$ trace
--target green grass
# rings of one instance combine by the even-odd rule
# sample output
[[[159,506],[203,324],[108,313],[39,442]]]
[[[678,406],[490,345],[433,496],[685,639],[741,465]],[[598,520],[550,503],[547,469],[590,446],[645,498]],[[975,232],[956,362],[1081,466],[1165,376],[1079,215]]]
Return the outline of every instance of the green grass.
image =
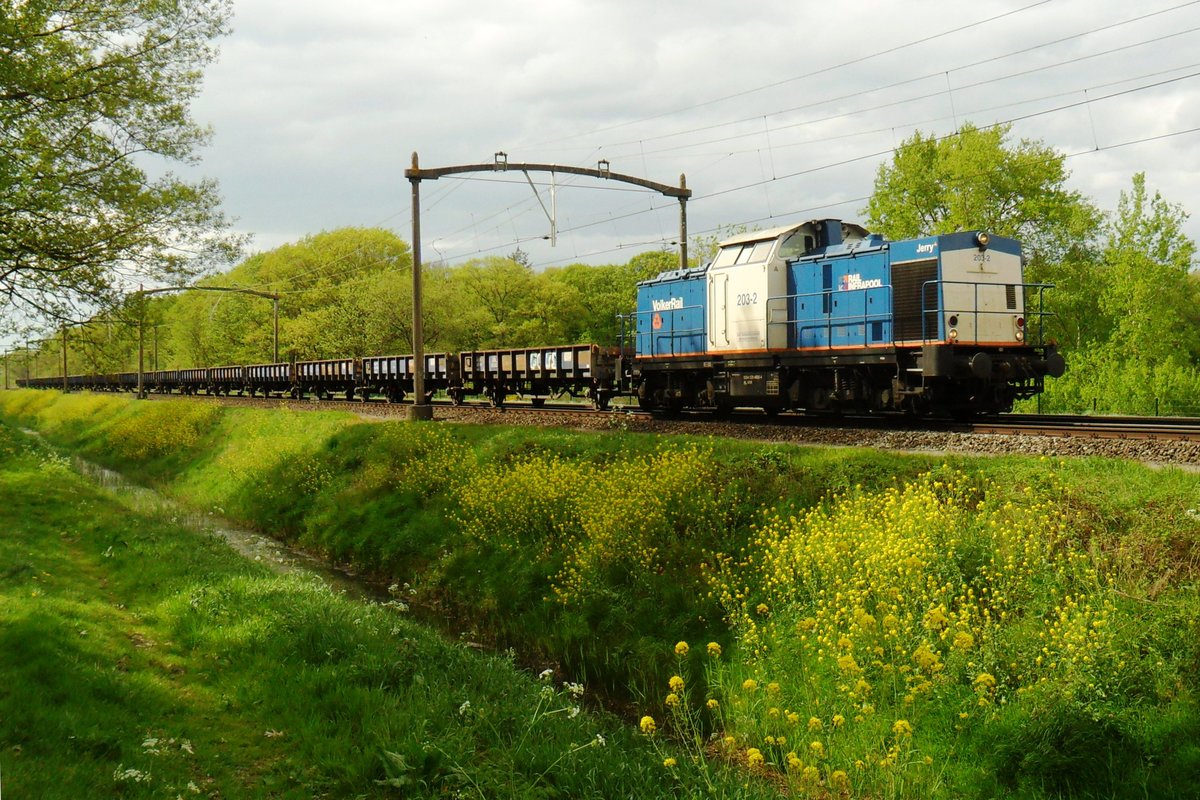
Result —
[[[410,797],[414,796],[543,797],[652,796],[662,790],[665,775],[655,743],[606,715],[572,711],[586,702],[557,682],[541,681],[516,669],[510,660],[449,643],[389,605],[363,604],[335,594],[312,578],[278,576],[235,555],[216,537],[179,528],[164,520],[138,515],[72,473],[62,459],[0,424],[0,755],[6,797]],[[731,796],[763,796],[764,789],[729,780],[721,791]]]
[[[565,430],[362,422],[347,414],[223,409],[217,414],[182,410],[178,436],[151,435],[163,422],[143,407],[186,408],[187,401],[149,403],[20,392],[0,397],[3,415],[203,509],[216,509],[393,583],[410,585],[413,612],[498,651],[513,647],[523,664],[551,664],[625,710],[626,722],[648,713],[672,736],[693,729],[702,737],[675,754],[690,772],[674,789],[688,795],[711,774],[721,776],[756,750],[765,763],[751,769],[798,796],[860,795],[875,797],[1190,797],[1200,792],[1196,685],[1200,684],[1200,478],[1187,472],[1103,459],[970,458]],[[827,608],[862,602],[881,636],[887,580],[865,571],[866,555],[937,529],[940,544],[910,564],[914,550],[888,555],[887,567],[917,570],[898,638],[874,640],[831,616],[821,653],[805,649],[795,624],[814,614],[833,574],[792,569],[773,586],[761,571],[797,518],[819,509],[836,531],[828,558],[841,558],[838,542],[864,532],[862,566],[850,559],[844,594]],[[1073,635],[1105,664],[1127,663],[1120,679],[1088,680],[1090,666],[1069,671],[1025,668],[1046,648],[1062,653]],[[929,523],[893,527],[887,516],[865,524],[894,491],[920,494],[925,486]],[[869,711],[849,705],[854,682],[828,665],[845,653],[846,635],[873,693]],[[1037,567],[990,584],[1014,544],[1037,552]],[[635,755],[649,771],[640,792],[662,791],[664,751]],[[686,703],[664,708],[667,677],[687,676]],[[746,678],[780,685],[775,703],[740,689]],[[715,672],[700,643],[721,644],[726,652]],[[923,620],[942,602],[952,624],[928,626]],[[980,625],[975,614],[1008,610],[1002,624]],[[974,593],[985,589],[1013,593],[1003,603]],[[1107,624],[1105,636],[1086,638],[1088,623]],[[261,645],[252,642],[228,658],[250,658]],[[679,639],[694,645],[683,660],[672,651]],[[913,735],[892,731],[898,719],[914,724]],[[985,671],[998,682],[994,690],[974,682]],[[797,541],[821,538],[801,527]],[[872,656],[867,645],[897,648]],[[120,438],[154,447],[118,446]]]

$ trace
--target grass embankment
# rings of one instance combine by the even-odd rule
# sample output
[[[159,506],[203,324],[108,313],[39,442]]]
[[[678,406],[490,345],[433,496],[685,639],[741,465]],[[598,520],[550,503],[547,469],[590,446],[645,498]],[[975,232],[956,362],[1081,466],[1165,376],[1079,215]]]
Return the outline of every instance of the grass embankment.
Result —
[[[279,576],[234,554],[217,538],[174,526],[169,520],[138,516],[73,473],[62,458],[0,423],[0,746],[0,768],[5,796],[46,798],[120,797],[407,797],[416,796],[535,797],[653,796],[661,790],[664,773],[657,745],[608,716],[579,712],[586,690],[546,676],[540,680],[518,670],[508,658],[483,655],[406,620],[394,604],[367,605],[333,594],[315,579]],[[765,796],[765,788],[739,785],[735,794]]]
[[[1196,591],[1199,482],[1193,475],[1108,461],[972,460],[630,436],[456,426],[356,423],[350,415],[224,410],[198,403],[170,402],[131,405],[126,399],[23,394],[5,398],[8,416],[43,429],[52,439],[182,496],[409,584],[416,601],[446,609],[482,639],[561,666],[573,677],[612,692],[630,688],[649,729],[693,733],[668,776],[686,791],[735,768],[758,773],[802,796],[1194,796],[1200,788],[1200,721],[1194,693],[1200,673],[1200,604]]]

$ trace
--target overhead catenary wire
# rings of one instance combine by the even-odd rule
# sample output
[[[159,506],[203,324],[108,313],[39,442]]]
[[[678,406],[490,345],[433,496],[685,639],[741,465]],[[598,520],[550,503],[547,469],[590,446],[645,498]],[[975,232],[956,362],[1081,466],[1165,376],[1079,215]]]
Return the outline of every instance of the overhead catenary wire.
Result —
[[[758,113],[738,118],[640,138],[635,140],[611,142],[600,146],[604,149],[674,138],[724,127],[757,121],[761,116],[773,117],[835,103],[924,81],[1032,52],[1037,50],[1134,23],[1200,3],[1200,0],[1191,0],[1185,3],[1134,17],[1067,36],[946,69],[940,69],[866,89],[827,98],[811,100],[800,106],[796,106],[765,113]],[[1174,31],[1169,34],[1065,60],[1023,71],[959,86],[958,90],[974,88],[998,81],[1026,75],[1158,42],[1198,30],[1194,27],[1186,30]],[[922,98],[909,98],[893,105]],[[932,96],[945,92],[941,90]]]
[[[779,219],[788,219],[853,203],[862,203],[870,200],[870,194],[801,208],[794,208],[767,216],[739,220],[695,231],[695,235],[713,234],[730,227],[752,225]],[[1103,152],[1200,132],[1200,126],[1104,145],[1061,155],[1065,160]],[[590,258],[629,249],[632,245],[622,245],[578,254],[576,258]],[[590,222],[573,228],[565,229],[559,233],[574,232],[581,229],[607,223],[615,219],[629,218],[641,212],[635,212],[624,216]],[[662,239],[649,239],[641,242],[637,246],[668,245],[669,241]],[[543,262],[544,267],[565,263],[566,259],[555,259]],[[477,255],[499,249],[499,247],[485,248],[468,255]],[[519,243],[525,243],[541,237],[527,237]]]
[[[790,173],[693,196],[690,202],[694,203],[753,188],[766,184],[790,179],[837,167],[882,157],[895,152],[893,147],[795,171]],[[1113,92],[1100,96],[1086,98],[1082,101],[1069,103],[996,122],[986,127],[1008,124],[1079,107],[1085,105],[1156,88],[1183,80],[1200,76],[1200,72],[1193,72],[1185,75],[1162,80],[1146,85]],[[617,216],[608,215],[604,218],[559,230],[560,235],[574,232],[598,225],[610,223],[615,220],[632,218],[648,212],[640,210]],[[456,254],[455,258],[464,258],[496,251],[499,245]],[[1101,152],[1112,147],[1098,147],[1086,152]],[[529,237],[518,242],[534,241],[541,237]],[[662,204],[649,210],[660,210],[669,204]],[[1167,137],[1148,137],[1145,141]],[[589,257],[598,253],[587,253],[583,257]],[[937,139],[943,139],[955,134],[948,134]],[[549,264],[559,263],[553,259]]]
[[[859,57],[790,77],[675,109],[573,135],[544,141],[529,145],[536,147],[605,132],[691,111],[753,94],[861,63],[889,54],[897,52],[1003,19],[1049,3],[1052,0],[1037,0],[1037,2],[974,22],[962,25]]]

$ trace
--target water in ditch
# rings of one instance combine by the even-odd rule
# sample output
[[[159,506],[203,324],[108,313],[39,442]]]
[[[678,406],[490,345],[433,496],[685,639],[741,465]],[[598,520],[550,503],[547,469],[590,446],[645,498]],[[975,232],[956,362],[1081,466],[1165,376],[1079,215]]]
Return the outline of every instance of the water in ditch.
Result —
[[[387,588],[335,567],[320,559],[282,543],[262,533],[240,527],[221,517],[218,513],[198,511],[148,488],[133,483],[119,473],[73,455],[71,464],[76,471],[110,492],[135,512],[167,519],[192,530],[219,538],[244,557],[259,563],[280,574],[316,575],[333,589],[361,599],[383,601],[391,599]]]

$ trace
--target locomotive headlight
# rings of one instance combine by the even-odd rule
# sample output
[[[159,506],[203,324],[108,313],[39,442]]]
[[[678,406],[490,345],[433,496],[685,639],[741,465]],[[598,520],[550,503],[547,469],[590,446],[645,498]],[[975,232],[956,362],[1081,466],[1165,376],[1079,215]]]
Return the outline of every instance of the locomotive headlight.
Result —
[[[1019,342],[1024,341],[1025,336],[1024,331],[1018,330],[1015,335],[1015,339]]]
[[[950,328],[948,336],[951,341],[956,341],[959,335],[956,328]]]
[[[976,243],[980,249],[985,249],[988,245],[990,241],[990,234],[981,231],[976,234]]]

